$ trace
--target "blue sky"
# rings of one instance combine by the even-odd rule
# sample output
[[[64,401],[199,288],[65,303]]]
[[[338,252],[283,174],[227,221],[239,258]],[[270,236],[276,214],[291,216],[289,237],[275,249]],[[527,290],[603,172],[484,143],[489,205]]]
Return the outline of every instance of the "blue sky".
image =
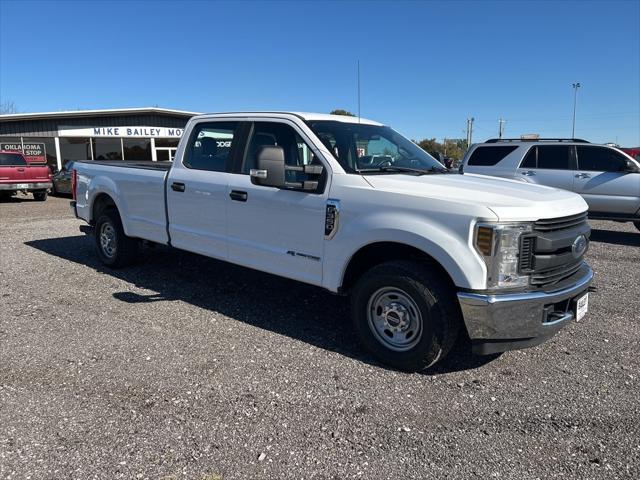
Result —
[[[0,0],[0,101],[13,101],[21,112],[150,106],[202,111],[257,110],[272,109],[327,112],[337,107],[357,111],[356,60],[361,60],[362,116],[386,122],[413,139],[463,137],[467,117],[475,117],[474,141],[496,136],[500,117],[506,119],[506,137],[526,133],[570,137],[573,100],[572,82],[579,81],[576,136],[599,142],[616,141],[624,146],[640,146],[640,1],[566,2],[372,2],[255,2],[157,1],[153,2],[97,1],[52,1],[39,2]]]

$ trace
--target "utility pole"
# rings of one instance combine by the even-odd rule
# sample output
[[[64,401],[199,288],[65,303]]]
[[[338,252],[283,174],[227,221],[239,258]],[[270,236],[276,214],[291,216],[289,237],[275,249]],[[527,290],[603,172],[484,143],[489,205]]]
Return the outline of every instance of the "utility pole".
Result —
[[[504,130],[504,125],[506,122],[504,119],[500,118],[499,121],[499,138],[502,139]]]
[[[472,141],[473,127],[474,117],[472,117],[467,119],[467,139],[466,137],[468,147],[471,145]]]
[[[575,138],[575,129],[576,111],[577,95],[578,87],[579,89],[582,85],[578,82],[572,84],[572,88],[574,89],[574,96],[573,115],[572,134],[572,138]]]

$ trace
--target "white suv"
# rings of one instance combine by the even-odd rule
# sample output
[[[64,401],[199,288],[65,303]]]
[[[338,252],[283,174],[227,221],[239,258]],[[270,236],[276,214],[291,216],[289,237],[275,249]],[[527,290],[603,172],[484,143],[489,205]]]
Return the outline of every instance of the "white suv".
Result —
[[[619,149],[609,146],[593,144],[580,139],[538,139],[534,140],[512,139],[492,139],[480,144],[472,145],[466,154],[460,168],[460,172],[473,173],[515,179],[525,182],[555,187],[572,191],[581,195],[589,205],[589,217],[593,218],[620,221],[632,221],[640,231],[640,163]]]

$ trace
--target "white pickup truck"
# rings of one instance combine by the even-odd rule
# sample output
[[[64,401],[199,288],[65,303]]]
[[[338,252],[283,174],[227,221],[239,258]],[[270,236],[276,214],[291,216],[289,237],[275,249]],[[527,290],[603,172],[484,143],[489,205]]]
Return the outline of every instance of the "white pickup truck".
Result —
[[[573,319],[579,320],[588,309],[588,289],[594,273],[583,260],[591,230],[586,221],[587,205],[579,195],[558,189],[495,178],[448,172],[439,162],[386,125],[353,117],[283,112],[206,114],[190,119],[173,162],[78,162],[74,164],[72,208],[76,216],[91,224],[100,261],[111,267],[122,267],[135,260],[140,240],[156,242],[322,287],[334,293],[351,295],[353,324],[365,347],[384,363],[411,372],[429,367],[447,354],[461,331],[467,331],[474,353],[487,354],[541,344]]]

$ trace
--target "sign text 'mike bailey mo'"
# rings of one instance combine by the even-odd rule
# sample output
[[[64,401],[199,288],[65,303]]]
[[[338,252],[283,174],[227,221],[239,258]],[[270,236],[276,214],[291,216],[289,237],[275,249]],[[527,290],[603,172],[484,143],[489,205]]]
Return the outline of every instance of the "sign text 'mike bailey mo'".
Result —
[[[103,137],[146,138],[180,138],[183,132],[183,128],[152,127],[136,126],[96,127],[84,127],[80,128],[70,127],[66,127],[60,126],[57,133],[61,137]]]

